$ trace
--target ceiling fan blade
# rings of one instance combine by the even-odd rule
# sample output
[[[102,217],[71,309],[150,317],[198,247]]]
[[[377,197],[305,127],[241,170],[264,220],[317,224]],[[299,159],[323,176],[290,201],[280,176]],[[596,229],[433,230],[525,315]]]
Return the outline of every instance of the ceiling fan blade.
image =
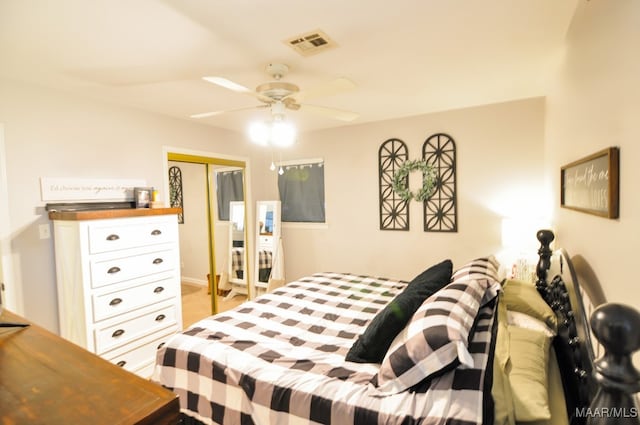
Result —
[[[359,114],[355,112],[326,107],[314,105],[305,104],[301,104],[301,108],[303,111],[307,111],[323,115],[338,120],[348,122],[352,121],[358,118]]]
[[[342,77],[316,86],[309,89],[298,92],[285,97],[284,99],[291,98],[299,102],[305,99],[309,99],[324,96],[330,96],[354,89],[357,84],[346,78]]]
[[[203,80],[233,91],[238,93],[250,95],[270,104],[274,100],[257,92],[256,92],[240,84],[234,82],[225,78],[212,76],[204,76]]]
[[[249,94],[253,92],[246,87],[227,79],[220,77],[216,77],[206,76],[201,78],[206,81],[236,92]]]
[[[205,118],[218,115],[223,113],[227,111],[213,111],[211,112],[201,113],[190,115],[190,118],[197,119]]]
[[[256,109],[260,109],[268,107],[270,105],[257,105],[254,106],[225,110],[207,112],[190,115],[190,118],[195,119],[199,119],[206,118],[218,115],[225,113],[246,110]]]

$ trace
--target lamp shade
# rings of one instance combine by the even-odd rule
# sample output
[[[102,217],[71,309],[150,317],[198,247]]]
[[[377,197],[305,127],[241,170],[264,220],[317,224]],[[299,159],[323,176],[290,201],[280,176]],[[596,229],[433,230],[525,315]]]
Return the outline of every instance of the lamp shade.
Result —
[[[550,222],[546,219],[523,217],[525,218],[516,218],[511,217],[502,219],[502,242],[503,248],[516,252],[536,252],[538,247],[538,242],[535,236],[537,231],[544,228],[549,228]]]

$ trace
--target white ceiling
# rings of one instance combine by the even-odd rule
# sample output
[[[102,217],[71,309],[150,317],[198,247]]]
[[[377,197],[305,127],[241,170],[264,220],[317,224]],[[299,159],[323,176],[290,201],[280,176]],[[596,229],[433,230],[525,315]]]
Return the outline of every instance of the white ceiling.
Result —
[[[287,115],[304,131],[348,125],[544,95],[547,79],[562,56],[565,34],[579,0],[321,0],[0,0],[0,77],[26,81],[188,120],[193,113],[248,107],[261,104],[256,98],[227,90],[202,80],[201,76],[222,76],[252,89],[271,79],[263,70],[268,63],[286,63],[291,69],[285,79],[305,90],[342,76],[351,80],[358,86],[349,92],[313,99],[312,104],[358,112],[361,116],[350,124],[305,112],[304,107]],[[339,47],[305,58],[290,48],[282,40],[321,28]],[[269,118],[266,110],[227,112],[198,122],[242,132],[253,116]]]

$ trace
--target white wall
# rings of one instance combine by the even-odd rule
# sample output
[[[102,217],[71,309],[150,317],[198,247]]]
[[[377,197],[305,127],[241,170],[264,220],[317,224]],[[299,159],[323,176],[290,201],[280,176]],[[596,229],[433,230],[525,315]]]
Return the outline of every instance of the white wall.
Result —
[[[182,187],[184,223],[179,225],[182,281],[205,285],[207,284],[206,276],[209,272],[209,242],[207,211],[207,198],[206,193],[207,180],[206,165],[170,161],[169,166],[176,166],[180,168],[182,175]]]
[[[640,155],[640,56],[637,51],[640,40],[640,3],[636,0],[580,2],[567,36],[566,54],[547,102],[546,158],[548,185],[554,196],[555,221],[558,231],[558,245],[566,247],[570,254],[582,256],[591,266],[610,300],[627,303],[640,308],[640,291],[634,275],[640,244],[640,195],[636,187],[640,177],[640,168],[636,165]],[[612,220],[559,208],[560,166],[610,146],[620,146],[620,219]]]
[[[326,206],[328,226],[317,228],[282,226],[287,280],[318,271],[340,271],[410,279],[433,263],[449,257],[458,264],[475,256],[498,252],[501,246],[501,224],[503,216],[548,214],[549,201],[543,194],[544,100],[535,99],[485,106],[318,132],[301,136],[298,145],[292,150],[283,153],[283,160],[322,157],[325,161]],[[420,158],[422,145],[426,138],[435,132],[444,132],[453,137],[457,145],[458,233],[424,233],[422,223],[422,205],[412,201],[410,215],[411,231],[379,231],[378,180],[378,148],[388,138],[399,138],[408,145],[410,159]],[[264,177],[275,182],[276,172]]]
[[[38,224],[49,223],[40,194],[39,177],[128,178],[146,179],[148,185],[163,188],[164,170],[163,146],[177,146],[204,152],[235,154],[245,156],[250,155],[248,143],[239,134],[184,121],[101,103],[10,81],[0,80],[0,121],[4,124],[6,149],[11,249],[14,281],[6,283],[22,290],[24,303],[16,308],[17,312],[53,331],[58,329],[54,254],[52,239],[39,240]]]

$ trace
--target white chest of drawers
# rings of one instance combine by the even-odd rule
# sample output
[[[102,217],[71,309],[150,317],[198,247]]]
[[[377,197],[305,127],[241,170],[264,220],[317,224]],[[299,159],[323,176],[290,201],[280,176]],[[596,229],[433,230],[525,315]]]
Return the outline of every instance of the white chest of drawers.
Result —
[[[53,212],[49,215],[54,224],[54,229],[59,318],[61,336],[108,360],[144,377],[151,376],[157,348],[166,338],[182,329],[179,244],[176,209],[116,210],[77,212]]]

